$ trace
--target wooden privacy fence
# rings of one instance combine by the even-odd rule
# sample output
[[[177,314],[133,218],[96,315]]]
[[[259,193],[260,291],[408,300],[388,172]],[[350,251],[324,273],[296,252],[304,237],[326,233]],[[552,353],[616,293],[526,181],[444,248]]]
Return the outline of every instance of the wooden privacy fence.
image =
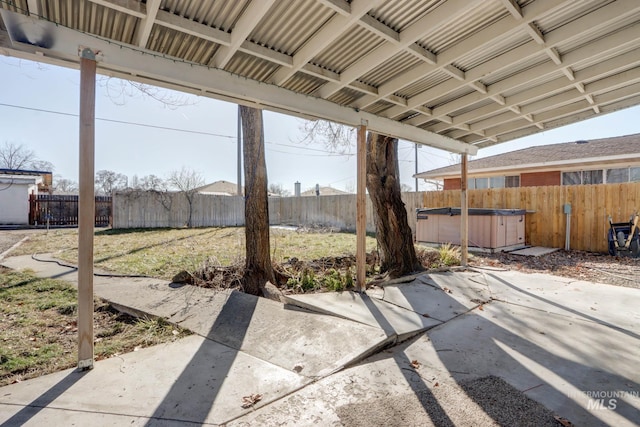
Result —
[[[570,204],[572,212],[570,216],[570,248],[595,252],[606,252],[608,248],[606,235],[609,228],[608,217],[612,216],[613,222],[626,222],[634,212],[640,211],[640,183],[626,183],[574,186],[555,186],[473,190],[467,190],[469,208],[518,209],[527,209],[525,228],[525,236],[527,245],[564,248],[566,235],[566,217],[563,209],[565,204]],[[423,206],[431,208],[460,206],[460,190],[455,190],[424,192]]]
[[[273,197],[269,199],[269,216],[271,225],[318,226],[335,227],[344,230],[355,230],[356,214],[356,202],[355,195],[338,195],[334,196],[291,197]],[[189,216],[189,206],[185,195],[181,193],[147,192],[124,192],[114,194],[113,228],[136,228],[185,227]],[[194,194],[192,210],[192,227],[211,226],[244,226],[244,198],[236,196],[224,196],[204,194]],[[422,206],[423,193],[403,193],[403,197],[408,213],[409,225],[415,233],[415,209]],[[372,205],[367,197],[367,229],[370,233],[375,231]]]
[[[32,194],[28,197],[30,202],[29,219],[29,225],[47,225],[47,223],[52,226],[78,226],[78,195],[66,195]],[[111,218],[112,200],[111,196],[95,196],[95,226],[105,227],[111,224]]]

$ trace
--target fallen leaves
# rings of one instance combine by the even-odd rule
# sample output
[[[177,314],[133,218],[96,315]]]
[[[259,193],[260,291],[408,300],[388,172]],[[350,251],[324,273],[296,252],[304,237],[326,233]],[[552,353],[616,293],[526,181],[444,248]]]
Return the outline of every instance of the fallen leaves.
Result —
[[[242,408],[247,409],[253,406],[263,398],[262,394],[252,394],[248,396],[244,396],[242,399]]]
[[[418,369],[421,365],[421,363],[417,360],[412,360],[410,365],[415,369]]]
[[[450,293],[451,295],[452,291],[447,287],[443,287],[443,291],[446,293]]]
[[[556,421],[560,423],[562,426],[567,427],[573,427],[573,424],[565,418],[555,415],[554,417]]]

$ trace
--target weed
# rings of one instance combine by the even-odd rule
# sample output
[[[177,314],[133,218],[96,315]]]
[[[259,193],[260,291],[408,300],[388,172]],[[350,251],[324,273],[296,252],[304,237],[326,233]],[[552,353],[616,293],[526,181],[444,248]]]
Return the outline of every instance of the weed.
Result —
[[[327,274],[324,275],[323,279],[323,284],[328,290],[333,291],[342,291],[344,288],[344,284],[343,279],[339,271],[334,269],[330,269]]]
[[[447,266],[452,266],[460,264],[461,252],[459,247],[451,245],[450,243],[443,244],[438,250],[441,263]]]
[[[315,275],[313,271],[309,269],[305,269],[302,274],[302,276],[300,280],[300,285],[303,291],[305,291],[312,290],[316,288]]]

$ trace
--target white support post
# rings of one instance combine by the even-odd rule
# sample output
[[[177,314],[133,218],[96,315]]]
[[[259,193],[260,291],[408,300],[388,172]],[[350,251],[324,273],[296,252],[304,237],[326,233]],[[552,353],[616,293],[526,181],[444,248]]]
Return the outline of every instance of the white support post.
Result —
[[[467,176],[468,164],[467,166],[468,155],[464,152],[461,156],[461,227],[460,231],[461,235],[461,266],[467,267],[468,261],[468,210],[467,187]]]
[[[363,120],[361,124],[357,129],[357,192],[356,215],[356,236],[357,240],[356,247],[356,280],[357,286],[360,292],[366,291],[366,140],[367,122]]]
[[[93,299],[93,241],[95,217],[94,172],[95,148],[95,99],[96,65],[95,54],[91,49],[85,48],[80,54],[80,99],[79,128],[79,201],[78,224],[78,355],[78,368],[82,370],[92,369],[94,361]]]

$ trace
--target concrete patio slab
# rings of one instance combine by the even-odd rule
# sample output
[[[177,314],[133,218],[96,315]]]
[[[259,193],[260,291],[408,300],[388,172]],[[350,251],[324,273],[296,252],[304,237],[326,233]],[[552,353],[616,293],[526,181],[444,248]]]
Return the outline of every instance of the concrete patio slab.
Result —
[[[535,426],[558,425],[552,418],[553,412],[577,425],[635,426],[640,418],[640,320],[638,311],[640,290],[588,283],[554,276],[525,274],[515,271],[485,270],[421,275],[409,283],[390,285],[368,291],[368,295],[305,295],[301,300],[330,312],[317,301],[327,300],[335,311],[371,324],[320,314],[239,293],[175,285],[154,279],[95,277],[95,293],[149,315],[163,316],[202,335],[96,363],[95,370],[83,374],[67,371],[3,387],[0,393],[0,420],[10,424],[163,425],[215,424],[242,425],[450,425],[463,426],[516,425],[523,420]],[[400,331],[425,327],[425,320],[436,323],[428,331],[393,348],[383,349]],[[45,277],[48,269],[27,257],[19,263],[13,258],[5,259],[17,268],[29,267]],[[261,393],[263,397],[253,410],[242,409],[242,397]],[[74,278],[74,273],[57,270],[54,263],[48,273]],[[376,352],[370,357],[353,366],[354,362]]]
[[[439,273],[437,274],[426,274],[419,277],[411,283],[403,284],[385,285],[381,289],[373,291],[373,296],[387,302],[443,322],[447,321],[476,307],[490,299],[490,294],[487,287],[475,282],[470,281],[463,273]]]
[[[161,317],[203,336],[289,370],[311,378],[322,377],[359,361],[392,342],[396,337],[389,337],[381,328],[342,319],[304,312],[297,308],[255,296],[228,290],[222,291],[187,285],[179,285],[152,278],[116,277],[94,277],[94,290],[96,294],[127,312]],[[27,256],[6,259],[3,264],[15,269],[31,268],[39,277],[49,277],[53,275],[72,280],[78,276],[72,269],[49,262],[39,262]],[[432,326],[438,323],[425,318],[424,322]]]
[[[535,309],[495,301],[431,330],[417,341],[400,348],[409,360],[416,360],[423,364],[425,377],[450,378],[461,381],[492,375],[502,378],[515,388],[577,425],[602,425],[635,426],[640,418],[640,372],[637,368],[640,339],[636,336],[590,322],[545,312]],[[615,399],[616,410],[606,408],[610,403],[607,397],[602,408],[598,399],[589,399],[587,392],[608,393],[620,392],[624,397]]]
[[[113,422],[119,425],[150,423],[154,425],[164,423],[176,425],[181,423],[220,424],[254,410],[242,408],[243,397],[258,394],[263,397],[254,407],[259,407],[278,399],[299,388],[308,380],[294,373],[207,339],[194,335],[169,344],[160,345],[97,362],[93,370],[82,373],[71,369],[2,388],[0,395],[0,421],[10,425],[68,425],[70,421],[92,420],[84,425],[106,425]],[[45,405],[49,410],[40,411]]]
[[[299,295],[288,295],[284,298],[290,304],[309,309],[316,312],[329,314],[358,322],[363,324],[382,329],[391,338],[401,341],[441,323],[441,321],[411,310],[381,301],[366,294],[346,291],[338,293],[327,293]]]
[[[536,257],[544,255],[555,252],[559,250],[558,248],[552,248],[535,246],[508,252],[511,254],[525,256],[529,256]]]
[[[493,271],[483,273],[481,277],[476,277],[477,281],[485,281],[490,288],[492,297],[496,299],[570,317],[598,323],[640,334],[640,310],[625,310],[624,307],[640,307],[640,290],[633,288],[627,288],[603,284],[599,284],[543,274],[523,274],[511,271]]]
[[[445,375],[431,375],[424,365],[414,365],[403,351],[394,349],[384,351],[356,366],[314,383],[295,393],[266,407],[261,408],[232,422],[228,426],[239,427],[283,425],[290,426],[310,426],[325,425],[348,426],[460,426],[533,425],[539,427],[558,427],[552,413],[541,405],[525,396],[498,378],[473,378],[459,383]],[[525,418],[529,423],[518,423]]]

